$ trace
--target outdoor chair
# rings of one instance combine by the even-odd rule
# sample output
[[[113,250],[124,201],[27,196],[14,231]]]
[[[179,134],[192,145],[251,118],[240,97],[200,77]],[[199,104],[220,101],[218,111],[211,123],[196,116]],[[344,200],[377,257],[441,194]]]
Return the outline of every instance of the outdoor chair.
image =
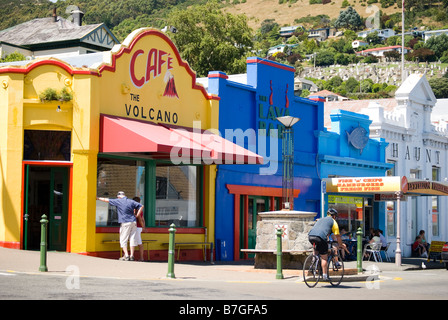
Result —
[[[371,256],[373,255],[375,262],[382,262],[381,254],[380,253],[381,247],[381,243],[371,243],[367,244],[366,244],[364,248],[364,255],[367,254],[369,255],[367,261],[370,261]]]

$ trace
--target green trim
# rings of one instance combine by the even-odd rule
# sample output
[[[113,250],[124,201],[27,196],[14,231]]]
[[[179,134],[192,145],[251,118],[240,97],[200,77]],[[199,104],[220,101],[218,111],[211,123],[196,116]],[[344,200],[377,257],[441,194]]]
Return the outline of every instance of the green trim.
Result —
[[[155,221],[156,199],[156,195],[155,191],[156,185],[156,164],[155,160],[145,161],[145,204],[144,202],[145,209],[144,211],[146,226],[151,227],[155,227]]]

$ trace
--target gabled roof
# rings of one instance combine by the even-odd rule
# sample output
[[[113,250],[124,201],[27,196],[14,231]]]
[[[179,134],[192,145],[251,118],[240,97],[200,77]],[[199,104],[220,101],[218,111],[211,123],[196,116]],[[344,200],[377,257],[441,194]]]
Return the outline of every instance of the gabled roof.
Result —
[[[437,100],[433,92],[425,75],[423,74],[410,74],[403,83],[397,90],[395,93],[395,99],[408,99],[412,101],[415,101],[421,104],[426,105],[434,106],[436,104]]]
[[[49,17],[47,18],[37,18],[12,27],[4,30],[0,31],[0,42],[5,42],[31,49],[35,46],[41,45],[47,43],[51,43],[73,41],[81,41],[97,30],[103,28],[117,45],[119,42],[115,36],[109,31],[105,24],[96,24],[79,26],[72,22],[61,17],[57,17],[57,21],[55,22],[53,17]]]

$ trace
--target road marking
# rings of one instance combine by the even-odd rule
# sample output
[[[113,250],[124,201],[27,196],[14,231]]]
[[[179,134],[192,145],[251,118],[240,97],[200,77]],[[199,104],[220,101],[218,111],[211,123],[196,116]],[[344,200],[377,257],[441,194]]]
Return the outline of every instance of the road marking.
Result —
[[[225,281],[228,283],[261,283],[259,284],[263,283],[261,284],[272,283],[269,281],[239,281],[236,280],[232,281]]]
[[[0,272],[0,276],[16,276],[16,274],[10,273],[4,273]]]
[[[396,277],[392,279],[394,280],[399,281],[404,279],[400,277]]]

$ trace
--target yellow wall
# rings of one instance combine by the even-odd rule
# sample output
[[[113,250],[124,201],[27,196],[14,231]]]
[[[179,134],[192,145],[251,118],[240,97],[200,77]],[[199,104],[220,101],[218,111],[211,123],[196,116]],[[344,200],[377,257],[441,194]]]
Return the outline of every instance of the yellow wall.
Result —
[[[152,122],[159,122],[188,127],[198,126],[198,120],[202,129],[218,128],[219,102],[206,94],[195,82],[195,75],[186,62],[181,60],[176,48],[163,33],[149,29],[140,29],[131,34],[110,56],[110,61],[96,69],[74,68],[56,59],[35,60],[26,66],[6,71],[0,69],[0,152],[0,245],[7,243],[20,244],[22,189],[23,130],[63,130],[72,132],[72,157],[73,167],[71,219],[71,251],[80,253],[113,250],[100,242],[112,234],[96,234],[96,192],[97,160],[100,133],[99,120],[101,113]],[[214,241],[214,197],[216,166],[210,166],[205,168],[205,223],[208,230],[208,241]],[[66,88],[74,95],[71,102],[41,102],[38,95],[48,87],[59,90]],[[148,55],[152,48],[158,54],[157,59],[167,60],[159,65],[157,60],[157,72],[152,72],[142,87],[136,87],[132,80],[131,73],[138,79],[145,77],[148,67]],[[163,96],[170,73],[175,84],[177,97]],[[167,234],[143,234],[145,239],[158,239],[157,247],[162,248],[161,243],[167,241]],[[186,241],[202,241],[203,235],[177,235]],[[163,120],[157,119],[160,110]],[[135,67],[131,69],[131,61],[135,61]],[[55,112],[59,105],[62,112]],[[170,116],[169,122],[165,117],[165,113]]]
[[[0,108],[1,112],[0,123],[0,200],[1,205],[0,210],[0,242],[4,242],[9,246],[18,245],[20,237],[21,209],[22,171],[23,119],[23,75],[19,74],[9,74],[5,75],[0,75]]]

